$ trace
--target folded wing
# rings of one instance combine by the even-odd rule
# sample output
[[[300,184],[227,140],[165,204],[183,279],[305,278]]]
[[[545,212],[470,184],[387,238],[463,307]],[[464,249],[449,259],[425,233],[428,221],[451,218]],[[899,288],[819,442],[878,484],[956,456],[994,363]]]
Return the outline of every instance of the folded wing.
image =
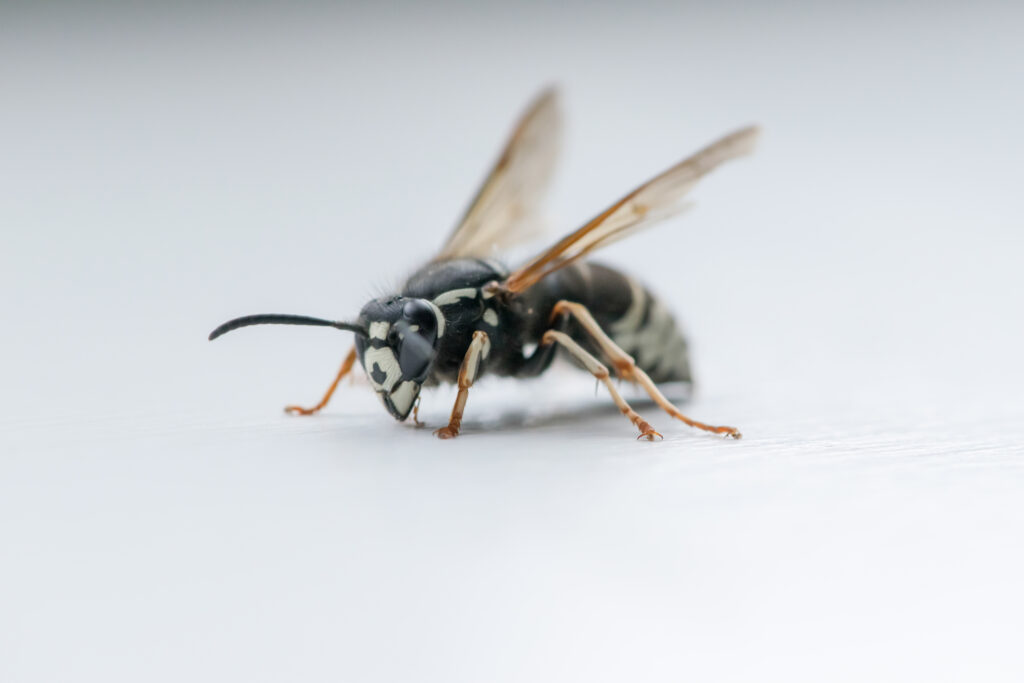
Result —
[[[539,93],[521,117],[500,156],[462,218],[434,260],[462,258],[482,258],[494,255],[495,250],[521,243],[534,236],[540,223],[538,212],[554,170],[560,145],[561,123],[557,91],[552,88]]]
[[[753,149],[760,130],[752,126],[737,131],[716,141],[629,193],[586,224],[513,272],[502,285],[503,290],[513,293],[522,292],[552,273],[600,248],[680,212],[686,206],[681,200],[700,179],[723,162],[749,154]]]

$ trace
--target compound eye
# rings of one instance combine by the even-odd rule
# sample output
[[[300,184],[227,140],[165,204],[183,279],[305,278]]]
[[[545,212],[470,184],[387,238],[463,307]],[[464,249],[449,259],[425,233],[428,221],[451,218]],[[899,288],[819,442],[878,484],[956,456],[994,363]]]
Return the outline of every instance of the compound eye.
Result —
[[[425,379],[433,356],[433,348],[430,343],[417,335],[407,336],[400,346],[398,353],[398,360],[403,379],[418,383],[422,383]]]
[[[404,303],[402,317],[410,325],[416,325],[418,334],[432,342],[436,338],[437,330],[437,321],[434,311],[425,301],[414,299]]]

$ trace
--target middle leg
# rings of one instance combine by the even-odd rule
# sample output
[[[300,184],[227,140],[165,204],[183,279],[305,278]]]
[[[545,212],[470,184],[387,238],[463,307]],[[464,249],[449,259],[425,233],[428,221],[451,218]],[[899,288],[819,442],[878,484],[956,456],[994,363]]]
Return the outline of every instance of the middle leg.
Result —
[[[353,345],[344,360],[335,378],[326,393],[318,404],[310,408],[305,408],[295,405],[290,405],[285,407],[285,412],[290,414],[299,415],[312,415],[318,412],[326,406],[341,381],[351,370],[357,359],[356,347]]]

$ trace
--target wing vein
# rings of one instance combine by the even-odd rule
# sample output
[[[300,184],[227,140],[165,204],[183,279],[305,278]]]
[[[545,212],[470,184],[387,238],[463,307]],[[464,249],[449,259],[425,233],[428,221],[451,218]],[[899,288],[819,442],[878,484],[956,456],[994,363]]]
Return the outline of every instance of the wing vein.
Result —
[[[552,273],[582,258],[595,250],[680,212],[686,207],[681,201],[702,177],[724,162],[748,154],[752,151],[760,130],[752,125],[732,133],[712,143],[629,193],[581,227],[513,272],[503,284],[505,290],[514,293],[524,291]]]
[[[517,123],[505,147],[463,216],[434,260],[492,256],[495,249],[521,243],[530,238],[541,223],[538,213],[554,170],[560,145],[561,123],[557,91],[550,87],[535,98]]]

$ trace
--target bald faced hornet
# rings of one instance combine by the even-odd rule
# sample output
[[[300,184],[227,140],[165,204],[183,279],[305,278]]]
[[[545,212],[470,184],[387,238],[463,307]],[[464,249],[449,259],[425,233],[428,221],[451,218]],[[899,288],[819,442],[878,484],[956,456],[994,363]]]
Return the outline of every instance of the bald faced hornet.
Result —
[[[286,406],[287,413],[313,415],[326,405],[339,383],[358,361],[388,412],[401,422],[415,411],[422,387],[455,382],[459,389],[448,425],[434,432],[443,439],[458,436],[470,386],[484,373],[521,378],[537,376],[548,368],[559,350],[602,382],[621,411],[648,441],[662,436],[620,396],[611,375],[639,385],[670,415],[695,428],[740,439],[740,432],[733,427],[708,425],[685,416],[659,391],[658,383],[691,381],[687,344],[666,306],[636,280],[611,268],[584,260],[594,251],[682,210],[681,199],[702,177],[723,162],[751,152],[759,130],[754,127],[743,128],[716,141],[624,196],[589,222],[513,270],[490,258],[496,249],[516,244],[528,236],[555,162],[561,120],[555,91],[542,92],[521,117],[495,166],[436,257],[412,275],[397,294],[369,301],[353,323],[282,314],[251,315],[226,322],[209,334],[211,340],[231,330],[260,323],[325,326],[355,332],[355,342],[323,399],[313,407]]]

